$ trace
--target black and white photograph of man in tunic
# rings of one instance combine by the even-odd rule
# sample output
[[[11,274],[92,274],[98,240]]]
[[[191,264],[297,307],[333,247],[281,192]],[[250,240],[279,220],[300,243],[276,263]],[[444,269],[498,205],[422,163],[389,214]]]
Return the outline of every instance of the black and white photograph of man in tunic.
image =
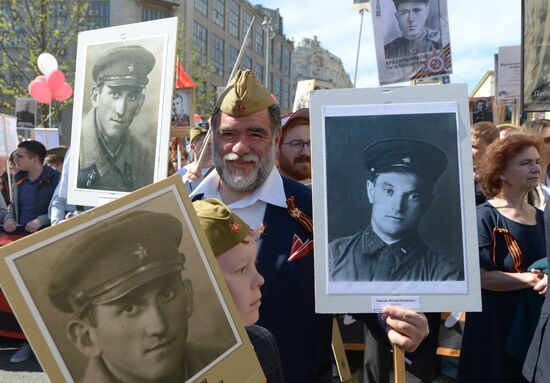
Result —
[[[171,117],[172,123],[178,126],[190,126],[190,92],[193,90],[178,90],[174,92],[172,100],[172,112]]]
[[[83,112],[78,160],[79,162],[77,188],[126,192],[130,192],[147,185],[153,182],[154,174],[156,138],[156,130],[158,118],[158,108],[162,62],[155,57],[163,57],[160,51],[163,45],[159,38],[150,38],[137,41],[90,45],[87,50],[87,62]]]
[[[523,57],[522,62],[522,103],[524,112],[542,111],[546,111],[550,110],[550,38],[546,32],[550,26],[550,6],[547,1],[529,0],[523,0],[523,15],[522,24],[523,36],[522,53]]]
[[[89,383],[147,382],[168,383],[194,382],[242,344],[242,340],[207,260],[198,245],[195,232],[177,195],[170,191],[146,197],[112,211],[100,210],[94,215],[81,217],[78,224],[59,234],[60,228],[73,225],[68,221],[56,226],[58,238],[25,248],[14,261],[14,267],[21,276],[20,288],[28,289],[27,304],[37,305],[34,314],[42,335],[51,339],[49,352],[55,354],[58,368],[65,372],[66,382]],[[43,359],[46,352],[38,350],[37,355]],[[41,343],[31,336],[33,345]]]
[[[419,115],[401,114],[374,116],[325,117],[327,157],[328,273],[329,282],[416,281],[464,281],[464,264],[457,152],[456,118],[454,113],[428,113]]]
[[[373,17],[374,33],[378,59],[380,83],[384,84],[436,76],[450,73],[451,69],[448,23],[445,0],[374,0]]]

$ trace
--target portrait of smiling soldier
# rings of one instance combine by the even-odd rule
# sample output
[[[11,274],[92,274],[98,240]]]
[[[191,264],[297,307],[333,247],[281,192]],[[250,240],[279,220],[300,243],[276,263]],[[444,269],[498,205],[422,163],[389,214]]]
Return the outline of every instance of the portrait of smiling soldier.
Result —
[[[153,182],[154,170],[154,160],[152,151],[143,144],[143,139],[137,136],[131,127],[142,108],[145,101],[144,90],[149,82],[148,75],[154,68],[156,60],[151,52],[139,45],[132,45],[110,49],[99,57],[93,66],[92,75],[94,84],[90,91],[91,108],[82,121],[77,188],[130,192]]]
[[[181,222],[170,214],[139,210],[109,219],[99,228],[60,257],[52,269],[48,290],[49,299],[58,310],[75,316],[66,324],[66,334],[72,343],[88,360],[84,375],[78,382],[87,383],[147,382],[168,383],[181,383],[186,381],[204,368],[223,352],[214,347],[190,343],[187,339],[190,332],[188,322],[193,313],[193,288],[190,280],[185,277],[185,255],[178,250],[183,235]]]
[[[431,281],[458,280],[462,278],[460,270],[452,261],[429,248],[418,235],[418,227],[433,198],[433,189],[438,179],[447,167],[447,157],[440,149],[428,143],[406,139],[395,139],[375,142],[366,148],[363,154],[363,158],[368,174],[366,189],[369,201],[372,206],[370,222],[365,230],[350,236],[335,239],[329,243],[329,281]]]

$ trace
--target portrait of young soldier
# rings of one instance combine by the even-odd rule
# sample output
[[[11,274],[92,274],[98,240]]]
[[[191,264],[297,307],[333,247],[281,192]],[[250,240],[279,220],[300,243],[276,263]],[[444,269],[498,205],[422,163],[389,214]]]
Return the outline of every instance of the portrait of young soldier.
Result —
[[[91,100],[91,108],[82,119],[77,188],[130,192],[153,182],[154,172],[154,163],[153,150],[144,144],[144,139],[136,134],[132,127],[139,124],[139,114],[145,101],[144,90],[149,82],[148,76],[155,66],[155,56],[139,44],[114,48],[101,55],[94,64],[92,72],[93,84],[90,94]]]
[[[393,0],[395,5],[396,10],[395,17],[399,28],[401,32],[401,36],[384,45],[385,59],[391,59],[401,57],[414,56],[421,53],[429,53],[442,48],[440,31],[436,30],[432,30],[426,27],[426,22],[430,11],[429,0]]]
[[[80,383],[116,383],[120,382],[175,383],[185,382],[217,358],[224,351],[206,341],[199,344],[188,342],[188,335],[193,331],[189,324],[195,306],[192,283],[185,275],[185,255],[179,250],[183,234],[182,224],[174,215],[143,210],[136,210],[108,220],[59,258],[53,266],[47,292],[51,302],[59,311],[73,315],[65,327],[66,335],[74,346],[88,361],[84,374],[75,380]]]
[[[439,148],[424,142],[406,139],[376,141],[363,151],[363,158],[368,174],[366,185],[368,200],[372,206],[370,222],[365,230],[356,234],[332,240],[329,244],[329,280],[334,281],[438,281],[462,279],[461,271],[452,261],[430,249],[418,235],[418,227],[433,198],[433,190],[437,180],[447,167],[447,157]]]
[[[184,100],[184,94],[180,92],[175,92],[173,96],[172,103],[172,121],[180,125],[189,125],[190,121],[189,115],[187,109],[186,100],[188,100],[188,94]]]

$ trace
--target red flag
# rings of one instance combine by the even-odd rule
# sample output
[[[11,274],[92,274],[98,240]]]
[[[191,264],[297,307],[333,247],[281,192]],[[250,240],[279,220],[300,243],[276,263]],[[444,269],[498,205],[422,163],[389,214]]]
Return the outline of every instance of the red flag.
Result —
[[[181,62],[177,56],[177,63],[176,84],[176,89],[185,89],[194,88],[195,84],[183,69]]]

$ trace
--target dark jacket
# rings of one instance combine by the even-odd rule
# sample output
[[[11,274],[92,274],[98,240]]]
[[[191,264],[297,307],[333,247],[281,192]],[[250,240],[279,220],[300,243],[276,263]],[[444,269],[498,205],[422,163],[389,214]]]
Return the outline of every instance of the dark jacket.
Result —
[[[35,212],[36,218],[40,221],[41,227],[50,226],[50,220],[48,216],[48,208],[54,192],[60,178],[60,173],[54,169],[46,165],[44,165],[42,172],[39,177],[39,184],[36,190],[35,203]],[[8,211],[4,219],[13,218],[18,224],[19,220],[19,197],[21,190],[21,186],[28,172],[20,171],[14,177],[13,191],[12,195],[13,199],[13,203],[8,206]]]

